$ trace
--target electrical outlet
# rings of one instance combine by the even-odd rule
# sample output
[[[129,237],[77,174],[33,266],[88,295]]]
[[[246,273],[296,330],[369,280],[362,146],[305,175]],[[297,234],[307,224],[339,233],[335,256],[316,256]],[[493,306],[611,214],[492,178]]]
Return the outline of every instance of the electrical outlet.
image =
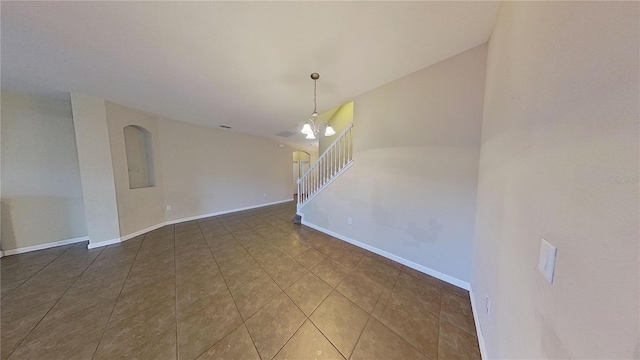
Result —
[[[350,216],[347,220],[347,224],[350,225],[352,225],[352,219]]]
[[[171,205],[167,205],[166,208],[167,211],[171,211],[172,208]]]
[[[489,297],[490,296],[486,296],[485,306],[486,308],[486,313],[489,315],[491,311],[491,301]]]

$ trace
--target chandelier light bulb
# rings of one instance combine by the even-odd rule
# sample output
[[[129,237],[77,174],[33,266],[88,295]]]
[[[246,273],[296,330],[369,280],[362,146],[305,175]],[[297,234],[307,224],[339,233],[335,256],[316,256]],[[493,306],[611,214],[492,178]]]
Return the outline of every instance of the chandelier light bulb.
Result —
[[[306,137],[306,139],[311,139],[311,140],[315,139],[315,137],[313,133],[308,133]]]
[[[335,131],[330,125],[327,125],[324,136],[331,136],[335,135],[336,132]]]
[[[313,133],[313,132],[309,123],[305,123],[301,131],[302,134],[308,135]]]

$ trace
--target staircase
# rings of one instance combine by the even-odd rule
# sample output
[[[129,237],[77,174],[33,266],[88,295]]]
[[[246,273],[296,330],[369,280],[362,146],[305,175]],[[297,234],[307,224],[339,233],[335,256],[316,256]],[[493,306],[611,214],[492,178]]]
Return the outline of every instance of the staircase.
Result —
[[[350,167],[353,163],[352,130],[354,124],[350,124],[324,152],[318,159],[301,178],[297,180],[298,191],[297,204],[297,210],[301,209],[305,204],[319,194],[321,190],[327,186]]]

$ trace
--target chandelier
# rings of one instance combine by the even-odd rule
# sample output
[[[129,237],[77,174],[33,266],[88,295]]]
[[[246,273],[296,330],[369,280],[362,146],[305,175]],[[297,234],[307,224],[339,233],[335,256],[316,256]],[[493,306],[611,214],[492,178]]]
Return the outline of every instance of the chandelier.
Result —
[[[331,136],[335,134],[334,130],[327,121],[323,121],[316,123],[318,115],[317,108],[317,81],[320,77],[318,73],[312,73],[310,77],[314,82],[314,108],[313,112],[310,117],[304,125],[301,131],[301,133],[306,135],[306,139],[316,139],[316,135],[320,132],[320,125],[326,122],[326,126],[324,136]]]

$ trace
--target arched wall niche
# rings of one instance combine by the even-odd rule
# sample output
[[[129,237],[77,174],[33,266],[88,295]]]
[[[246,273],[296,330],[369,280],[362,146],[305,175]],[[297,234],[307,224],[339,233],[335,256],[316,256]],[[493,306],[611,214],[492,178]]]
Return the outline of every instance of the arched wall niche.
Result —
[[[155,178],[153,162],[153,157],[151,133],[143,127],[135,125],[128,125],[123,128],[124,134],[126,156],[129,182],[129,188],[133,189],[151,187],[155,186]]]

